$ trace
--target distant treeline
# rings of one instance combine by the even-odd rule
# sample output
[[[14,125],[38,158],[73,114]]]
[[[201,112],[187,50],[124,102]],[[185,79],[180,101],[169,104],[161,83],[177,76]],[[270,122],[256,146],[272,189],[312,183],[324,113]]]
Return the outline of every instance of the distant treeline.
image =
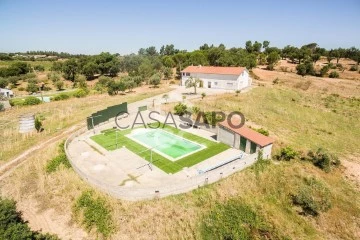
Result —
[[[226,48],[223,43],[217,46],[204,44],[197,50],[190,52],[183,50],[176,49],[173,44],[162,46],[159,51],[153,46],[139,49],[138,53],[122,56],[118,54],[102,53],[98,55],[73,55],[66,53],[61,53],[45,51],[30,51],[25,54],[33,55],[55,55],[64,58],[69,58],[65,61],[54,61],[51,71],[61,72],[66,79],[74,81],[77,74],[83,74],[89,80],[100,75],[104,75],[112,77],[116,76],[120,72],[125,72],[132,76],[140,76],[147,82],[153,74],[168,75],[165,77],[170,78],[172,74],[171,69],[176,67],[178,77],[181,70],[190,65],[233,66],[242,66],[251,69],[259,65],[267,65],[267,70],[272,70],[276,64],[280,59],[287,59],[295,64],[299,65],[298,73],[302,75],[318,75],[312,67],[319,60],[321,56],[325,56],[330,63],[332,59],[336,59],[337,64],[340,58],[351,58],[359,64],[360,58],[360,50],[354,47],[348,48],[327,49],[319,47],[317,43],[306,44],[300,48],[288,45],[282,49],[270,46],[270,41],[257,42],[247,41],[244,48]],[[0,71],[0,76],[7,77],[18,73],[23,74],[24,71],[15,71],[11,65],[8,70],[4,70]],[[328,69],[324,69],[322,75],[327,74]]]

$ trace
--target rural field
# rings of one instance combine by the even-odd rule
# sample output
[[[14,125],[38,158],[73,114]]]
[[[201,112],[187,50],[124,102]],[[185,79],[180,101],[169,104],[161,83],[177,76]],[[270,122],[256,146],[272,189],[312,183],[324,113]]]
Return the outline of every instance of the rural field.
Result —
[[[270,72],[257,67],[252,71],[260,78],[254,82],[252,90],[242,94],[226,93],[221,95],[207,96],[203,99],[192,100],[188,103],[203,110],[241,111],[250,125],[267,129],[276,141],[275,154],[284,146],[290,146],[299,151],[303,152],[320,147],[338,155],[343,165],[327,173],[303,160],[279,161],[274,160],[267,163],[259,163],[248,169],[207,187],[184,194],[151,201],[129,202],[115,199],[90,187],[70,168],[62,165],[54,171],[49,173],[46,168],[58,152],[58,146],[66,136],[48,144],[42,149],[27,157],[26,161],[6,178],[2,180],[2,194],[16,200],[20,209],[32,228],[58,234],[62,238],[69,239],[94,238],[100,234],[115,239],[146,239],[150,236],[159,239],[178,238],[197,239],[212,233],[207,224],[208,219],[219,210],[222,217],[243,218],[244,208],[251,214],[255,214],[258,226],[254,234],[260,237],[266,230],[266,235],[276,239],[288,238],[301,239],[330,239],[340,237],[348,239],[355,239],[359,237],[360,205],[359,184],[345,166],[348,162],[359,168],[359,103],[359,81],[353,80],[337,79],[335,84],[333,79],[301,77],[294,73]],[[40,112],[44,117],[45,131],[40,134],[35,134],[24,137],[16,132],[16,121],[7,122],[8,117],[2,116],[2,123],[12,127],[3,129],[2,139],[3,145],[2,162],[7,161],[31,146],[57,135],[62,131],[76,124],[83,123],[86,116],[105,106],[125,101],[132,102],[169,91],[165,85],[157,89],[148,91],[146,86],[136,89],[132,93],[111,97],[102,94],[62,101],[31,107],[20,107],[7,112],[14,118],[25,112]],[[317,197],[330,204],[331,208],[315,218],[299,214],[299,209],[293,206],[290,196],[297,192],[308,188],[313,190],[319,188]],[[101,216],[96,228],[79,213],[83,211]],[[84,208],[81,201],[89,200],[90,205]],[[312,82],[305,88],[300,87],[307,81]],[[236,209],[233,213],[227,212],[227,207]],[[272,83],[277,78],[281,79],[277,84]],[[103,208],[97,209],[99,203]]]

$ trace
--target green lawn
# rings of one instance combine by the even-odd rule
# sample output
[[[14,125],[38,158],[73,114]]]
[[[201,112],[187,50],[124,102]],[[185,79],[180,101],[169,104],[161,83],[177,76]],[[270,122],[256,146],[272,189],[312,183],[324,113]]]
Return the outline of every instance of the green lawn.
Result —
[[[185,132],[170,126],[166,125],[163,129],[174,134],[179,134],[180,132],[183,138],[199,143],[206,146],[206,148],[202,150],[187,156],[176,161],[172,161],[154,152],[152,156],[153,160],[153,164],[162,170],[167,173],[175,173],[181,170],[185,167],[189,167],[194,165],[207,159],[229,148],[228,146],[222,143],[218,143],[214,142],[193,134]],[[125,136],[131,132],[131,128],[126,130],[120,131],[118,133],[118,148],[124,146],[141,157],[150,162],[150,151],[144,151],[147,149],[145,147],[137,143]],[[111,151],[116,149],[116,133],[114,129],[110,129],[102,132],[103,133],[90,138],[106,149]]]

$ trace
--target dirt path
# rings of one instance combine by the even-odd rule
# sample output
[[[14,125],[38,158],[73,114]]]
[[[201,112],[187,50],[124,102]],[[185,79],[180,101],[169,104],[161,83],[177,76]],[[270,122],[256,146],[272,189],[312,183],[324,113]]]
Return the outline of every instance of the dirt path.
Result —
[[[61,239],[70,239],[75,240],[90,239],[88,235],[85,231],[81,229],[71,225],[71,216],[68,214],[60,214],[53,209],[48,209],[44,211],[38,211],[36,200],[31,199],[27,199],[17,203],[17,209],[23,213],[23,218],[28,221],[29,227],[33,230],[37,231],[41,231],[44,233],[50,233],[55,234]]]
[[[345,172],[344,170],[345,177],[355,183],[356,186],[359,191],[360,191],[360,158],[358,157],[350,157],[349,160],[345,160],[343,159],[341,160],[342,164],[345,168]]]

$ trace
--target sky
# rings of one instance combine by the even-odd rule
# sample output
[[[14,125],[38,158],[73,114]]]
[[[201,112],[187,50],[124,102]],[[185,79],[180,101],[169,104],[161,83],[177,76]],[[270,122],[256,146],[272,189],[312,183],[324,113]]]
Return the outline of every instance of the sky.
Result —
[[[341,47],[346,48],[354,46],[360,49],[360,0],[325,1],[321,0],[281,1],[237,1],[223,0],[219,1],[157,0],[134,0],[120,1],[101,0],[97,1],[87,0],[49,0],[45,1],[35,0],[0,0],[0,52],[22,52],[30,50],[42,50],[74,53],[95,54],[102,52],[120,53],[122,55],[137,52],[139,48],[154,46],[158,49],[163,45],[174,44],[177,49],[192,51],[205,43],[217,45],[223,43],[227,48],[236,47],[244,47],[247,40],[258,41],[269,40],[271,46],[281,47],[291,45],[299,47],[308,43],[315,42],[328,49]]]

